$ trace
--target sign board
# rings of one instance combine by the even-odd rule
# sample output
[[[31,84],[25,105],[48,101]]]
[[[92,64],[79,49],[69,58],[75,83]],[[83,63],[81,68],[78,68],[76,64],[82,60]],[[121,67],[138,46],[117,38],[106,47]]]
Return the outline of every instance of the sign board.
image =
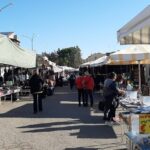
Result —
[[[139,117],[139,133],[142,134],[150,134],[150,114],[140,114]]]

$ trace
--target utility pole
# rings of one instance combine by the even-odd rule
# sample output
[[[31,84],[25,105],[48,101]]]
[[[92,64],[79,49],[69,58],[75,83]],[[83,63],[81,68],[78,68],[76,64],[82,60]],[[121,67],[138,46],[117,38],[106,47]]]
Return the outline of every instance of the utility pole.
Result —
[[[0,12],[2,12],[2,10],[14,4],[10,3],[0,8]]]
[[[33,52],[34,50],[34,39],[37,37],[34,33],[31,37],[26,35],[23,35],[23,37],[28,38],[31,42],[31,48]]]

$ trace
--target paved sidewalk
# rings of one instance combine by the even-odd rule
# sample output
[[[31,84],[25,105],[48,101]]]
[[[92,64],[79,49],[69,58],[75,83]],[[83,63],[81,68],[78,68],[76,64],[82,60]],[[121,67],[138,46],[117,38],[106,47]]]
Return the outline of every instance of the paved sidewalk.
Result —
[[[43,111],[37,114],[33,114],[32,105],[32,99],[17,101],[13,103],[9,102],[3,102],[0,106],[0,150],[125,150],[125,138],[122,134],[122,130],[120,125],[114,126],[109,126],[105,125],[102,119],[102,113],[97,110],[97,104],[100,97],[99,93],[94,95],[95,102],[94,106],[94,110],[92,110],[88,107],[79,107],[77,100],[77,91],[75,90],[71,91],[68,87],[57,87],[54,96],[50,96],[43,100]]]

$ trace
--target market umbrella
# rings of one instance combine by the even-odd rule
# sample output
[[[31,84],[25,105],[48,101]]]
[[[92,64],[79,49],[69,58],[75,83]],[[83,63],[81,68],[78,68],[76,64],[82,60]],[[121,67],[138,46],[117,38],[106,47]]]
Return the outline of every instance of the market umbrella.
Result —
[[[128,48],[121,50],[111,54],[110,56],[110,60],[115,63],[115,62],[119,64],[138,64],[139,76],[139,90],[141,90],[141,73],[140,66],[141,62],[143,64],[150,64],[150,46],[148,45],[135,45],[133,46],[132,46]]]

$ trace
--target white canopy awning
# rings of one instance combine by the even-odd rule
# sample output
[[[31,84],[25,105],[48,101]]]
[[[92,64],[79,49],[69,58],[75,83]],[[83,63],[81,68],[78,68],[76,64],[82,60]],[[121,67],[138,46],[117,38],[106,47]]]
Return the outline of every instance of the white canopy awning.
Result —
[[[108,56],[103,56],[99,58],[92,62],[91,61],[90,67],[94,67],[101,66],[107,64],[108,60]]]
[[[150,42],[150,5],[148,6],[140,13],[124,26],[119,30],[118,30],[117,34],[118,36],[118,40],[120,43],[121,44],[149,44]]]
[[[36,67],[36,54],[32,52],[26,51],[25,50],[21,48],[13,42],[8,38],[5,36],[0,34],[0,64],[12,65],[13,66],[25,68],[32,68]]]
[[[76,69],[71,67],[65,66],[58,66],[64,70],[62,71],[70,71]]]
[[[49,65],[54,66],[56,66],[56,63],[52,62],[53,61],[48,61]]]
[[[48,61],[48,57],[44,56],[43,55],[43,59],[46,61]]]
[[[60,67],[56,65],[54,66],[53,67],[54,73],[58,73],[63,71],[64,70]]]
[[[94,61],[91,61],[84,63],[80,65],[81,68],[85,67],[90,66],[90,64]]]

